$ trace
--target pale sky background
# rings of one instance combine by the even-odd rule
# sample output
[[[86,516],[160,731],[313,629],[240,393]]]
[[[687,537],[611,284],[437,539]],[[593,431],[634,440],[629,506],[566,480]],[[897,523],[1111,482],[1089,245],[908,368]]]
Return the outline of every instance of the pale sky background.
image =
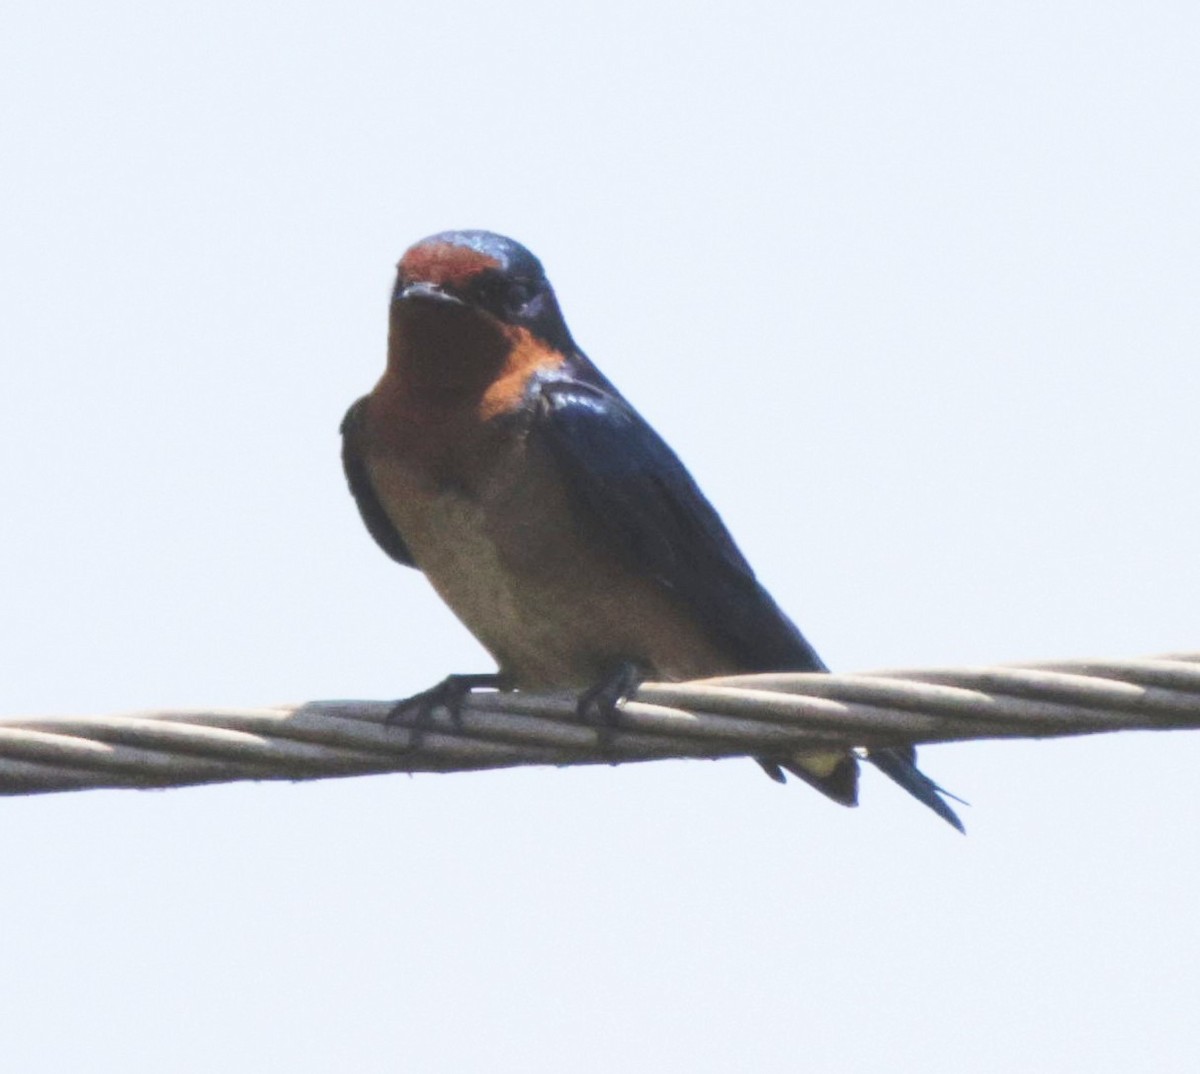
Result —
[[[1,712],[16,715],[409,694],[452,671],[489,670],[489,661],[416,574],[393,565],[371,543],[342,484],[336,429],[345,407],[381,373],[391,270],[410,242],[442,228],[485,227],[514,235],[543,258],[579,342],[685,458],[774,593],[837,670],[1157,653],[1200,648],[1200,148],[1200,11],[1194,3],[638,4],[16,3],[0,34],[4,166],[0,171]],[[1151,734],[1038,744],[972,744],[924,750],[926,770],[971,802],[963,838],[869,771],[858,811],[841,810],[800,785],[778,788],[745,761],[60,795],[0,802],[0,998],[3,1069],[24,1072],[881,1071],[1195,1071],[1200,1057],[1200,737]]]

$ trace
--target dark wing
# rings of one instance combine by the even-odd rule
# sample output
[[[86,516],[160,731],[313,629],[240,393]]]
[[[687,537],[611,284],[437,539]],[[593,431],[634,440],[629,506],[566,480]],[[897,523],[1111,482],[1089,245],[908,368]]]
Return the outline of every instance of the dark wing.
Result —
[[[390,520],[376,495],[364,462],[361,444],[365,405],[368,400],[364,397],[355,402],[349,409],[340,427],[342,438],[342,462],[349,485],[366,528],[385,553],[398,562],[407,566],[415,567],[414,561],[403,539]]]
[[[532,434],[542,440],[563,471],[576,513],[593,534],[598,534],[631,567],[669,590],[739,670],[826,670],[816,653],[757,580],[717,514],[672,450],[620,396],[594,384],[573,379],[544,382]]]
[[[821,671],[828,670],[811,646],[759,583],[719,517],[672,450],[615,390],[580,362],[579,371],[589,378],[545,382],[532,435],[541,437],[562,469],[579,518],[633,568],[653,578],[677,597],[741,671],[749,672],[778,670]],[[963,825],[942,798],[946,792],[916,768],[916,751],[911,747],[869,750],[868,760],[961,832]],[[781,779],[780,764],[840,802],[854,804],[857,768],[851,755],[831,774],[814,775],[802,755],[789,762],[773,759],[759,760],[770,776]]]

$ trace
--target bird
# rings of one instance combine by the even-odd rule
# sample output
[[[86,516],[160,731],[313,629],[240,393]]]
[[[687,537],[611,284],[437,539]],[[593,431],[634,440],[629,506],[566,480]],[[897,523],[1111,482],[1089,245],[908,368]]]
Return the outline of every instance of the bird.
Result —
[[[454,712],[474,688],[577,690],[580,715],[602,724],[642,680],[679,681],[742,673],[828,670],[809,642],[763,587],[721,519],[676,454],[575,343],[541,262],[516,240],[485,230],[452,230],[420,239],[401,256],[391,296],[386,367],[374,389],[351,405],[342,423],[342,461],[351,493],[368,532],[390,558],[423,573],[437,593],[496,661],[496,673],[454,675],[396,705],[394,719],[417,727],[440,704]],[[860,754],[957,829],[964,830],[943,789],[918,769],[913,747],[862,750],[830,749],[756,759],[780,783],[791,773],[842,805],[857,805]]]

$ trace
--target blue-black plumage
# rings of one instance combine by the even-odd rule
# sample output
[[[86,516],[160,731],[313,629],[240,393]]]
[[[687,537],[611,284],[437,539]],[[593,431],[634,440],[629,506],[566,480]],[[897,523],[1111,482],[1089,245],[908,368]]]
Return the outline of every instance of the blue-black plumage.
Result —
[[[373,391],[352,406],[343,425],[343,463],[353,493],[370,534],[394,560],[419,569],[498,662],[498,683],[511,688],[572,688],[612,700],[638,676],[678,680],[763,671],[826,671],[814,649],[761,585],[719,517],[677,456],[575,345],[539,260],[515,241],[486,231],[451,231],[418,242],[401,259],[392,300],[387,369]],[[774,779],[786,768],[844,805],[857,801],[857,758],[849,751],[759,759]],[[918,771],[911,748],[866,752],[876,766],[961,831],[961,824],[934,783]],[[417,696],[416,707],[449,695],[436,689]]]

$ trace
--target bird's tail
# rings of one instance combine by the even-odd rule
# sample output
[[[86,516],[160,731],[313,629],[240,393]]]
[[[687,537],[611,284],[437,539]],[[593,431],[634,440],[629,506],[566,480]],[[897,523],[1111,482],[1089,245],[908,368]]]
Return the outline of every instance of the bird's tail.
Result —
[[[946,797],[966,805],[963,800],[944,789],[919,770],[916,764],[916,748],[911,746],[870,750],[866,751],[866,758],[887,776],[960,832],[965,832],[962,822],[947,802]]]
[[[852,807],[857,805],[858,765],[856,755],[848,752],[834,753],[806,753],[787,758],[756,758],[757,762],[771,779],[781,783],[786,783],[785,769],[839,804]]]
[[[855,753],[840,753],[805,753],[788,759],[772,758],[755,758],[768,776],[779,782],[785,782],[784,769],[840,804],[847,806],[857,806],[858,762]],[[961,833],[965,831],[962,822],[946,801],[947,797],[962,802],[958,797],[946,791],[917,768],[915,747],[908,746],[869,750],[864,753],[867,760]]]

